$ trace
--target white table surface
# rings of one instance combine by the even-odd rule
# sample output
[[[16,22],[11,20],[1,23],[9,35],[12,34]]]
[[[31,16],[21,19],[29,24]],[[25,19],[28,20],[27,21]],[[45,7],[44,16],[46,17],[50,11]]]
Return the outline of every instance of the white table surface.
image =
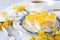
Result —
[[[16,39],[17,40],[21,40],[21,39],[18,32],[12,27],[9,28],[11,32]],[[9,36],[8,35],[3,32],[5,31],[0,31],[0,40],[9,40]]]
[[[23,1],[24,0],[0,0],[0,10],[4,10],[3,9],[8,7],[12,5]]]
[[[17,0],[19,1],[15,0],[0,0],[0,11],[10,6],[13,6],[11,5],[24,1],[22,0]],[[0,40],[9,40],[9,39],[8,35],[7,35],[2,31],[0,31]],[[11,30],[14,35],[16,38],[16,40],[20,40],[20,38],[18,32],[15,30]]]

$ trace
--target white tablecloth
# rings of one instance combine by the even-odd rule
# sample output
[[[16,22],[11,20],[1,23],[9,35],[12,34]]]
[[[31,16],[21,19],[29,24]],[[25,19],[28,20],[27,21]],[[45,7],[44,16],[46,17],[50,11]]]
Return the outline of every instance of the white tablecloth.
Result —
[[[13,28],[11,27],[9,28],[11,32],[16,39],[17,40],[21,40],[21,39],[18,32]],[[0,40],[9,40],[9,36],[8,35],[3,32],[5,31],[0,31]]]

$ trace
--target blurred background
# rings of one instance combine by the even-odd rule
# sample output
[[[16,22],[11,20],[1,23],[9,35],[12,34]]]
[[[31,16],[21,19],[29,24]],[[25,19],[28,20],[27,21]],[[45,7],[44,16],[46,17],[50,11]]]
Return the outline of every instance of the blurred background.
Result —
[[[0,0],[0,10],[1,10],[10,6],[17,3],[23,2],[24,0]],[[51,5],[53,2],[54,1],[60,1],[60,0],[45,0],[47,3]],[[28,0],[25,0],[26,1]]]
[[[0,10],[1,10],[8,7],[12,5],[23,1],[24,0],[0,0]]]

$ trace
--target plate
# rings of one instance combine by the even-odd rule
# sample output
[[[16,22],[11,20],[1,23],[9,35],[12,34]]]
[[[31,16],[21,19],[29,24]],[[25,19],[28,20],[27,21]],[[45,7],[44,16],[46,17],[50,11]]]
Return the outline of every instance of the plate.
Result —
[[[20,35],[21,40],[29,40],[30,38],[33,34],[31,34],[24,29],[20,24],[21,21],[20,20],[21,18],[19,16],[18,19],[17,17],[13,23],[14,28],[17,30]]]
[[[14,24],[14,27],[15,29],[20,30],[20,26],[25,31],[32,34],[39,34],[37,32],[38,29],[35,27],[33,28],[31,27],[31,29],[26,27],[24,24],[26,24],[24,23],[24,19],[25,19],[26,15],[24,15],[23,17],[17,18],[16,19],[13,24]],[[50,9],[50,10],[48,10],[48,12],[55,12],[56,13],[56,16],[60,16],[60,9]],[[44,30],[47,30],[47,28],[44,29]],[[49,31],[50,32],[52,31],[52,29],[50,29],[51,31]],[[17,27],[15,27],[16,25]],[[35,31],[33,31],[34,29]],[[27,14],[28,15],[28,14]],[[49,28],[48,28],[49,29]],[[31,29],[32,29],[32,30]],[[46,31],[45,32],[46,32]]]

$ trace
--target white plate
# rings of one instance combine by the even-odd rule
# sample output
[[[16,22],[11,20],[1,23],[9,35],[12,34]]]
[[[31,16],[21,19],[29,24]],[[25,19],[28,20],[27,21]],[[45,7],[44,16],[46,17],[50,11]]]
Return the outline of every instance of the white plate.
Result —
[[[31,34],[22,28],[23,27],[19,25],[20,21],[20,18],[16,18],[13,24],[14,28],[18,31],[22,40],[29,40],[32,35],[33,34]]]
[[[19,18],[16,18],[13,24],[14,28],[19,32],[20,30],[22,32],[22,36],[20,35],[23,39],[22,40],[23,40],[26,39],[24,40],[29,40],[29,39],[31,35],[31,34],[24,29],[23,29],[21,25],[19,25],[20,23],[20,19],[22,18],[17,17]],[[56,10],[55,12],[57,16],[60,16],[60,10],[58,11]],[[21,33],[20,32],[20,34],[21,34]],[[26,35],[26,36],[25,37],[25,35]]]

